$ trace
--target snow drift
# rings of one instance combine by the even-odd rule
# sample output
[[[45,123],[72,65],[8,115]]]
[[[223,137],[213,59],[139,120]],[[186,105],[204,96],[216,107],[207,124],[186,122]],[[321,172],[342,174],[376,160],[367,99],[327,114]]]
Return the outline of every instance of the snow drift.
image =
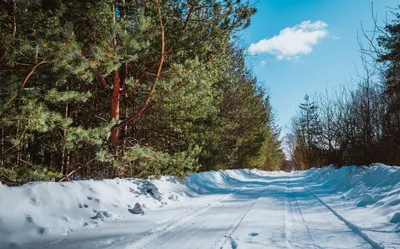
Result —
[[[65,235],[73,231],[99,226],[101,223],[116,220],[126,219],[133,215],[143,215],[148,210],[152,210],[184,202],[202,194],[211,193],[222,193],[233,190],[232,186],[240,180],[245,181],[251,173],[246,170],[236,170],[232,171],[207,172],[189,175],[186,181],[182,181],[166,175],[157,180],[129,179],[119,179],[95,181],[91,180],[58,183],[52,182],[41,182],[29,183],[19,187],[8,187],[0,183],[0,248],[7,246],[16,246],[37,240],[46,237],[50,239],[61,235]]]
[[[332,166],[306,171],[303,174],[307,180],[306,186],[316,195],[322,200],[327,203],[334,209],[346,217],[348,221],[366,234],[371,238],[380,241],[393,242],[399,240],[400,224],[400,167],[377,164],[370,167],[363,167],[349,166],[336,169]],[[400,248],[400,244],[395,243],[399,246],[394,248]]]
[[[346,200],[347,206],[352,208],[359,207],[360,212],[364,212],[367,210],[375,210],[385,215],[387,220],[392,220],[392,223],[398,223],[396,218],[400,213],[392,213],[399,210],[400,204],[400,168],[381,164],[377,164],[371,167],[358,167],[354,166],[344,167],[337,169],[331,166],[320,169],[312,169],[304,173],[309,180],[310,184],[314,189],[319,188],[314,192],[320,195],[335,194],[336,196],[328,195],[333,199],[338,197],[342,200]]]

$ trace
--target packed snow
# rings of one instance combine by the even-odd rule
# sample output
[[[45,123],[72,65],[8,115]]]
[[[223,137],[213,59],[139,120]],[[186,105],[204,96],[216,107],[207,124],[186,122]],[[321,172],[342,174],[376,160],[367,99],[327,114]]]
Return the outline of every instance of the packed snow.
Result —
[[[9,187],[0,184],[0,248],[50,248],[58,249],[77,248],[122,249],[145,248],[251,248],[356,248],[363,249],[400,248],[400,167],[391,167],[379,164],[371,167],[344,167],[336,170],[333,166],[289,173],[281,172],[267,172],[255,170],[232,170],[191,174],[185,181],[166,176],[154,180],[126,179],[76,181],[63,183],[47,182],[30,183],[20,187]]]

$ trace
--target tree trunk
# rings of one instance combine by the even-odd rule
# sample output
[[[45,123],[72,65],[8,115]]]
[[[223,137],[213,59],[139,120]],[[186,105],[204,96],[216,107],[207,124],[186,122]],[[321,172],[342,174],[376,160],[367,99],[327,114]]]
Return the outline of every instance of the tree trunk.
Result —
[[[70,153],[66,148],[65,141],[64,143],[62,155],[61,162],[61,173],[65,176],[67,176],[69,173],[70,155]],[[65,118],[68,118],[69,114],[69,106],[68,102],[65,106]],[[65,128],[64,131],[64,140],[66,140],[67,132],[67,128]]]
[[[5,159],[4,150],[4,130],[2,127],[1,132],[1,147],[0,145],[1,149],[0,148],[1,156],[1,162],[3,166],[4,164],[4,157]]]
[[[121,88],[120,81],[120,74],[118,70],[113,71],[113,86],[111,100],[111,119],[114,120],[119,121],[119,117],[120,93],[120,86]],[[119,136],[119,132],[118,129],[112,129],[111,134],[111,139],[112,143],[117,141]]]
[[[128,99],[128,94],[126,88],[126,81],[128,76],[128,72],[127,63],[124,63],[123,66],[123,79],[122,83],[124,91],[123,99],[124,101],[124,118],[126,118],[129,116],[128,109],[128,104],[129,106]],[[123,142],[123,149],[124,151],[127,145],[128,128],[128,124],[127,123],[124,127]]]

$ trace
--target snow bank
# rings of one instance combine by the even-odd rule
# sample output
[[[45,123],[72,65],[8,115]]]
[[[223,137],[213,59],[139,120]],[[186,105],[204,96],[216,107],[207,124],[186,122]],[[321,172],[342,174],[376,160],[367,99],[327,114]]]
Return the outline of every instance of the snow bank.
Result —
[[[304,173],[306,178],[311,182],[313,182],[313,186],[317,187],[321,190],[333,192],[341,194],[341,198],[352,201],[357,207],[376,206],[396,206],[400,204],[400,167],[387,166],[382,164],[376,164],[371,167],[364,167],[348,166],[337,169],[331,166],[325,167],[321,169],[312,169]]]
[[[165,176],[158,180],[126,179],[76,181],[63,183],[45,182],[28,183],[20,187],[8,187],[0,184],[0,248],[20,245],[46,236],[50,238],[65,235],[75,230],[84,229],[98,226],[103,222],[122,219],[135,215],[144,215],[146,211],[155,209],[178,202],[183,202],[193,197],[206,193],[223,193],[231,190],[233,183],[250,181],[251,173],[247,170],[228,170],[230,171],[207,172],[189,175],[186,181],[178,180],[172,177]]]
[[[363,167],[349,166],[336,169],[332,166],[325,167],[321,169],[312,169],[302,173],[306,180],[306,185],[314,193],[340,213],[347,217],[350,221],[366,231],[372,237],[376,236],[383,231],[387,234],[398,233],[400,229],[400,167],[387,166],[382,164],[376,164],[371,167]],[[368,216],[368,220],[364,219]]]

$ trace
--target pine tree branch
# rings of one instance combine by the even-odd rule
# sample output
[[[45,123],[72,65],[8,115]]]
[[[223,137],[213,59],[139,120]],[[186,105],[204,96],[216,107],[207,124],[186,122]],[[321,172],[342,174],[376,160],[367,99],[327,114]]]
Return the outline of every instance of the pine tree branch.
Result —
[[[184,23],[183,30],[187,30],[186,29],[190,20],[191,16],[195,9],[195,7],[193,4],[190,9],[187,17]]]
[[[16,0],[12,1],[14,2],[13,17],[13,32],[12,36],[14,37],[16,34],[17,29],[16,20],[16,6],[17,8],[16,4]]]
[[[185,20],[183,28],[183,30],[184,32],[187,28],[192,15],[195,11],[199,10],[206,6],[200,6],[196,8],[193,4],[190,9],[187,17]],[[161,58],[163,56],[165,56],[172,52],[172,49],[176,46],[177,42],[176,42],[171,46],[169,47],[167,51],[160,56],[158,60],[150,67],[150,69],[154,69],[155,68],[160,64]],[[135,84],[131,87],[136,88],[139,84],[148,74],[149,73],[145,72],[137,79],[135,83]],[[162,28],[164,29],[164,24]]]
[[[138,87],[139,83],[148,75],[148,72],[144,72],[136,81],[134,85],[131,87],[135,88]],[[158,66],[159,66],[161,59],[161,55],[158,60],[150,67],[150,70],[154,69]],[[173,46],[171,46],[163,55],[165,56],[169,54],[172,50]]]
[[[43,61],[35,65],[26,77],[24,81],[23,80],[22,88],[24,88],[29,79],[35,71],[39,65],[45,64],[49,63],[49,61],[43,60]],[[10,102],[13,102],[16,97],[17,96],[15,96],[10,99]]]
[[[4,52],[0,57],[0,62],[5,58],[6,52]]]
[[[104,87],[105,88],[108,90],[111,90],[110,86],[108,85],[103,76],[99,71],[96,71],[96,75],[97,75],[101,83]]]
[[[161,54],[157,71],[153,86],[144,104],[141,108],[137,113],[132,115],[128,118],[113,127],[113,129],[118,129],[133,121],[140,116],[145,112],[149,104],[156,89],[158,81],[160,77],[165,57],[165,34],[162,16],[161,13],[161,9],[158,0],[153,0],[153,1],[156,6],[158,12],[160,29],[161,31]]]
[[[61,182],[65,180],[70,181],[69,177],[76,172],[82,168],[82,166],[81,166],[76,169],[72,171],[66,175],[61,179],[57,182]]]
[[[26,77],[23,83],[22,87],[24,87],[33,73],[34,73],[38,66],[42,65],[43,64],[49,63],[48,61],[44,60],[43,61],[35,65],[30,72]]]

